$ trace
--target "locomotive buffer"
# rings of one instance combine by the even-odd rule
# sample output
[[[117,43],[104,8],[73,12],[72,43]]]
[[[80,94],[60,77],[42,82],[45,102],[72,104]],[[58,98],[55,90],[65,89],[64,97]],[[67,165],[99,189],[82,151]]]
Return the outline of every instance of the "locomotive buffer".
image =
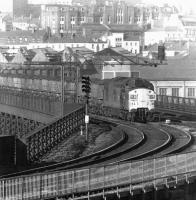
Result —
[[[88,76],[82,76],[82,92],[86,93],[85,94],[85,118],[86,134],[86,141],[88,141],[88,126],[89,120],[88,109],[89,99],[89,95],[91,90],[90,83],[91,85],[90,81],[90,77]]]

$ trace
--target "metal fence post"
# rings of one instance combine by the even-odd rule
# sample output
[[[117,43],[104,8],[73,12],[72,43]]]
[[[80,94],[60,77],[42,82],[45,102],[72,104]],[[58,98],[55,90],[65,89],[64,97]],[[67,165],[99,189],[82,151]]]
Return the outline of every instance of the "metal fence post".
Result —
[[[132,167],[131,169],[132,165],[132,161],[130,161],[130,166],[129,164],[130,170],[129,169],[130,182],[130,195],[132,190],[132,184],[131,186],[132,182],[132,177],[131,179],[132,173]]]

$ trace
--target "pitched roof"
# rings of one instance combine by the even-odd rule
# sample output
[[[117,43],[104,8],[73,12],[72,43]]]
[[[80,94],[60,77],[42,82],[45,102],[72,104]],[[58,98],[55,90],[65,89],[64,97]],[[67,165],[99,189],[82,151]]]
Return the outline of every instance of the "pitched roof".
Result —
[[[102,42],[103,44],[103,41],[99,39],[96,39],[96,40],[92,37],[84,37],[83,35],[79,34],[73,34],[75,35],[69,34],[64,35],[63,37],[55,36],[50,37],[46,42],[53,43],[98,43]]]
[[[168,50],[177,51],[183,51],[188,49],[187,44],[187,42],[185,41],[166,41],[164,44],[165,47],[168,52]],[[158,50],[158,45],[156,42],[155,44],[147,46],[148,47],[144,50],[150,51],[153,51],[157,52]]]
[[[21,53],[23,52],[18,52],[14,57],[12,61],[10,62],[15,63],[21,63],[22,64],[28,61],[26,57]]]
[[[86,28],[86,29],[90,29],[94,31],[107,31],[111,28],[107,28],[109,27],[102,24],[90,23],[84,23],[81,25],[81,29]]]
[[[0,32],[0,44],[28,44],[30,42],[41,42],[44,34],[45,32],[45,30],[38,30],[34,32],[32,31],[16,31]]]
[[[137,25],[118,25],[114,24],[112,25],[108,25],[108,28],[109,26],[111,32],[142,32],[144,31],[142,27],[140,27]]]
[[[47,47],[48,48],[42,48],[32,49],[33,52],[35,52],[35,55],[33,59],[32,58],[32,62],[57,62],[61,60],[61,55],[60,53],[56,51],[51,48]]]
[[[169,64],[165,65],[158,65],[158,67],[154,68],[155,67],[145,66],[141,67],[137,66],[132,66],[132,70],[139,71],[141,77],[147,79],[151,81],[185,81],[183,80],[192,81],[196,81],[196,57],[194,58],[189,58],[192,56],[187,56],[182,59],[178,59],[168,60],[167,63]]]

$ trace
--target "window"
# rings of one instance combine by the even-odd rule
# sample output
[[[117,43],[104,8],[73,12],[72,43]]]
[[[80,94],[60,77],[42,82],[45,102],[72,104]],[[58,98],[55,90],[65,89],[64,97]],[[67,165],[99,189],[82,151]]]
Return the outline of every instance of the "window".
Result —
[[[167,95],[167,88],[159,88],[159,94],[162,95]]]
[[[117,94],[116,90],[113,90],[113,101],[117,101],[118,97],[117,99]]]
[[[108,23],[110,23],[110,16],[108,16]]]
[[[188,88],[188,97],[195,97],[195,88]]]
[[[63,30],[64,27],[63,24],[60,24],[60,30]]]
[[[172,96],[174,96],[178,97],[179,95],[179,88],[172,88]]]
[[[139,78],[139,72],[131,72],[131,77],[135,78]]]

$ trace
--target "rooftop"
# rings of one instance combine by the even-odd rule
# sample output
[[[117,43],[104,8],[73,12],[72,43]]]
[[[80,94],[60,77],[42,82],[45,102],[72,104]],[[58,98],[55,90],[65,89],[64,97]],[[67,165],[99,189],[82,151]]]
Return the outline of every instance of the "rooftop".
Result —
[[[169,41],[171,42],[167,41],[169,42],[166,41],[164,44],[164,45],[166,49],[166,50],[179,51],[183,51],[188,49],[188,42],[184,41]],[[157,43],[152,45],[146,46],[148,47],[144,50],[149,51],[153,51],[157,52],[158,50],[158,45]]]
[[[182,58],[183,59],[176,59],[168,60],[167,63],[169,64],[165,65],[158,65],[157,68],[146,66],[139,67],[139,66],[134,67],[133,65],[132,70],[139,71],[142,78],[145,78],[151,81],[196,81],[196,53],[196,47],[192,47],[190,50],[190,55]]]
[[[0,44],[2,45],[23,44],[27,44],[31,42],[41,42],[43,38],[44,33],[45,35],[45,30],[38,30],[36,31],[16,31],[0,32]]]

